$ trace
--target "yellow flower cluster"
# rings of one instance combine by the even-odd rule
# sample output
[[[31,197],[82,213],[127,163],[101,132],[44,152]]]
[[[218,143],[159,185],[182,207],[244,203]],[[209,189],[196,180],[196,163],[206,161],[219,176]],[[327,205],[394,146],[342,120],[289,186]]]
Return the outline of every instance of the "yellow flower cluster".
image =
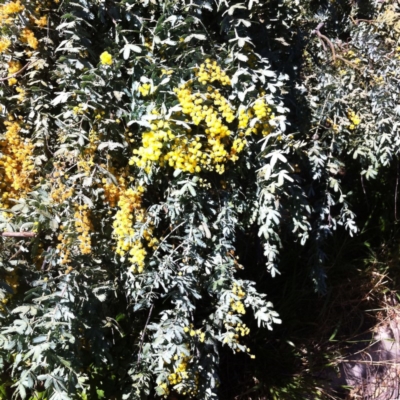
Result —
[[[21,33],[20,40],[23,44],[24,43],[28,44],[31,48],[35,50],[38,46],[38,41],[35,36],[33,32],[29,29],[28,28],[24,28]]]
[[[4,52],[8,49],[11,44],[10,40],[8,38],[2,37],[0,40],[0,54]]]
[[[352,50],[347,51],[343,52],[343,56],[348,60],[351,60],[350,64],[357,65],[361,63],[361,59],[357,57],[357,53]],[[338,59],[335,64],[339,67],[340,63]]]
[[[76,115],[81,115],[85,113],[86,111],[86,107],[85,109],[82,103],[81,103],[78,105],[73,107],[73,113]]]
[[[104,117],[105,113],[105,111],[99,110],[95,110],[94,115],[95,113],[95,119],[98,120],[102,119]],[[83,112],[78,112],[81,113]]]
[[[33,232],[37,233],[39,228],[39,222],[37,221],[35,221],[33,225],[32,232]],[[39,248],[43,246],[43,244],[41,243],[38,244]]]
[[[90,210],[88,209],[88,205],[84,204],[86,205],[81,205],[77,206],[74,214],[75,226],[76,230],[78,233],[79,247],[82,254],[91,254],[91,242],[90,233],[93,229],[93,227],[89,217],[90,215]]]
[[[377,85],[381,85],[385,83],[385,78],[382,76],[378,76],[374,75],[373,77],[374,81]],[[398,58],[399,59],[400,59],[399,55]]]
[[[257,99],[253,107],[254,113],[260,122],[260,124],[256,125],[256,129],[260,130],[264,137],[271,133],[272,129],[271,125],[269,124],[269,120],[273,119],[276,116],[272,112],[272,110],[262,97],[261,99]],[[247,135],[251,133],[246,132]]]
[[[252,116],[242,105],[239,110],[238,123],[238,128],[242,130],[248,127],[250,119],[251,119]]]
[[[199,379],[197,371],[194,376],[194,382],[195,388],[187,390],[182,390],[181,386],[174,389],[181,394],[185,396],[188,395],[194,396],[198,393]],[[169,386],[166,382],[159,384],[159,388],[161,388],[162,396],[163,394],[165,398],[170,393]],[[174,385],[174,383],[171,383],[177,381],[175,384],[179,383],[183,380],[178,378],[176,380],[174,374],[170,374],[171,378],[170,385]]]
[[[192,337],[196,336],[200,339],[198,340],[203,343],[205,340],[205,333],[201,331],[201,329],[194,330],[193,324],[190,324],[190,326],[184,328],[184,332],[189,334]]]
[[[53,189],[50,194],[50,196],[53,202],[60,204],[64,203],[64,202],[74,194],[74,188],[71,187],[67,188],[66,185],[59,180],[57,180],[58,187]]]
[[[161,394],[165,396],[166,397],[168,396],[170,391],[169,392],[168,384],[164,382],[165,383],[162,383],[158,386],[161,390]]]
[[[191,136],[191,129],[185,129],[170,121],[155,120],[151,126],[152,130],[144,133],[142,139],[142,147],[134,151],[135,156],[131,160],[130,164],[149,170],[152,163],[156,162],[163,166],[167,164],[173,168],[192,173],[199,172],[203,169],[210,170],[214,167],[220,174],[224,172],[224,163],[229,159],[229,154],[225,147],[224,138],[228,138],[231,133],[228,127],[224,123],[222,118],[225,118],[228,123],[234,120],[234,110],[229,106],[228,102],[217,90],[207,94],[208,105],[204,105],[205,101],[200,93],[192,94],[189,87],[182,85],[176,92],[184,114],[188,114],[195,125],[204,124],[206,137],[206,141],[201,142],[201,135]],[[164,147],[169,148],[165,155],[161,153]],[[176,136],[174,132],[181,133]],[[227,146],[230,141],[226,140]]]
[[[143,146],[138,149],[140,150],[134,150],[133,153],[138,155],[132,157],[129,163],[131,165],[136,165],[142,168],[149,168],[153,162],[158,162],[164,165],[164,160],[162,154],[163,143],[175,138],[175,136],[170,128],[169,122],[160,120],[154,122],[152,125],[152,130],[144,133],[142,137],[142,142]]]
[[[2,6],[1,7],[1,13],[8,15],[10,15],[14,13],[17,13],[23,10],[24,8],[23,4],[22,6],[20,0],[19,0],[15,2],[12,2],[12,1]]]
[[[339,126],[336,124],[335,124],[333,120],[329,118],[327,118],[326,121],[327,125],[332,128],[335,132],[338,132],[339,130]]]
[[[151,85],[147,83],[142,85],[138,87],[138,89],[142,96],[144,97],[148,95],[150,93],[151,89]]]
[[[238,297],[239,299],[244,298],[246,294],[240,286],[235,283],[234,282],[232,289],[232,293]]]
[[[113,61],[112,57],[113,56],[106,51],[100,55],[100,61],[102,65],[111,65]]]
[[[189,357],[184,357],[182,354],[181,357],[182,357],[180,362],[175,369],[174,372],[169,375],[168,378],[170,385],[175,385],[179,383],[184,379],[188,379],[187,366],[189,359]]]
[[[188,390],[187,389],[183,389],[179,386],[174,389],[178,392],[183,395],[189,395],[194,396],[198,393],[199,377],[197,372],[193,374],[188,371],[189,364],[191,357],[181,353],[179,356],[177,355],[174,356],[175,365],[173,367],[173,371],[167,377],[169,385],[166,383],[160,385],[164,392],[164,394],[168,394],[169,392],[168,386],[174,386],[186,380],[192,379],[194,382],[194,387]]]
[[[102,179],[102,180],[104,191],[105,200],[109,203],[110,207],[115,208],[119,200],[120,194],[120,188],[113,183],[114,182],[110,182],[105,178]]]
[[[347,116],[351,123],[349,127],[350,130],[354,130],[360,124],[361,120],[355,113],[354,111],[350,110],[349,109]]]
[[[169,120],[154,109],[152,113],[156,116],[151,125],[151,129],[142,134],[142,146],[133,151],[134,155],[130,161],[130,165],[135,165],[149,173],[153,164],[157,164],[163,167],[167,166],[191,173],[199,173],[204,170],[209,171],[214,170],[221,174],[225,172],[225,166],[228,161],[235,162],[239,159],[239,155],[247,147],[247,141],[243,138],[253,133],[267,135],[273,130],[269,121],[275,117],[270,106],[264,101],[263,94],[255,101],[254,106],[247,109],[242,105],[237,111],[220,89],[213,86],[212,82],[219,82],[225,86],[230,84],[230,80],[227,74],[219,67],[215,61],[206,60],[206,63],[201,65],[195,79],[174,89],[182,111],[174,113]],[[193,91],[196,81],[203,83],[209,83],[204,92]],[[146,84],[138,88],[143,95],[147,95],[151,85]],[[198,127],[195,135],[188,124],[192,124]],[[186,117],[184,121],[178,122],[182,114]],[[163,70],[163,74],[170,71]]]
[[[209,133],[213,136],[219,133],[219,129],[222,129],[224,136],[230,135],[229,128],[224,125],[221,116],[225,119],[227,123],[231,123],[235,118],[235,110],[230,106],[228,101],[223,97],[218,89],[214,89],[210,86],[206,95],[199,93],[192,94],[191,88],[187,85],[181,85],[180,88],[175,90],[176,92],[184,114],[190,115],[194,124],[198,125],[203,121],[206,123],[207,127],[210,131]]]
[[[42,27],[46,27],[48,21],[47,20],[47,16],[42,16],[41,18],[37,19],[34,20],[34,22],[37,26]]]
[[[0,142],[0,150],[1,154],[0,161],[0,182],[1,191],[0,208],[9,208],[9,198],[18,199],[23,198],[33,185],[34,181],[34,165],[32,160],[32,156],[34,147],[29,140],[23,140],[19,134],[21,128],[18,122],[12,121],[5,121],[6,131],[3,138]]]
[[[241,287],[236,284],[234,284],[232,290],[233,295],[239,299],[236,301],[233,299],[230,300],[230,306],[232,310],[232,311],[236,312],[240,314],[245,314],[246,312],[244,305],[241,300],[242,299],[244,298],[246,294]]]
[[[63,232],[62,233],[58,235],[58,240],[61,242],[57,244],[57,251],[60,255],[60,263],[61,265],[65,265],[71,262],[71,251],[70,249],[72,244],[72,240],[71,236],[67,236],[67,234]],[[63,230],[64,228],[62,225],[61,229]]]
[[[351,58],[355,56],[355,52],[352,50],[348,50],[350,51],[347,51],[343,53],[344,55],[345,56],[349,58]]]
[[[78,168],[81,172],[85,173],[86,177],[90,175],[92,167],[94,166],[94,159],[97,148],[99,141],[98,133],[94,130],[89,131],[89,142],[82,153],[79,156],[78,163],[77,161]]]
[[[6,4],[2,5],[0,5],[0,23],[10,23],[14,20],[8,16],[20,12],[24,10],[24,6],[22,5],[21,4],[20,0],[19,0],[15,2],[12,1]]]
[[[17,93],[19,93],[18,98],[18,103],[22,103],[25,99],[26,97],[26,93],[25,89],[24,89],[21,87],[17,87],[16,90]]]
[[[238,313],[241,314],[245,314],[246,312],[245,308],[242,302],[241,301],[237,301],[231,300],[230,302],[230,306],[233,311]]]
[[[148,38],[146,37],[144,42],[144,46],[147,47],[150,51],[152,48],[152,41]]]
[[[68,178],[68,175],[64,173],[66,166],[63,162],[54,162],[54,170],[50,176],[49,175],[49,180],[53,185],[50,192],[50,197],[53,202],[58,204],[62,204],[71,197],[74,193],[74,187],[68,187],[63,180]]]
[[[239,159],[238,154],[243,151],[247,144],[246,140],[241,138],[238,138],[233,141],[233,142],[230,153],[230,160],[234,162],[238,160]]]
[[[143,236],[147,242],[147,246],[154,249],[159,245],[159,240],[156,238],[152,236],[153,231],[153,227],[150,227],[143,232]]]
[[[238,323],[236,327],[235,326],[236,333],[237,331],[239,335],[243,337],[244,336],[249,335],[250,331],[250,329],[245,325],[247,324]]]
[[[10,61],[8,64],[8,71],[9,75],[12,75],[16,73],[22,69],[22,64],[18,61]],[[8,79],[8,82],[10,86],[11,86],[17,83],[17,79],[15,77],[11,77],[13,78]]]
[[[250,334],[250,329],[243,323],[235,323],[229,322],[231,323],[225,323],[224,325],[227,330],[227,333],[224,338],[223,343],[229,343],[237,352],[244,351],[243,346],[240,346],[240,337],[244,337]],[[255,356],[250,354],[250,348],[246,348],[245,350],[251,358],[255,358]]]
[[[246,325],[246,324],[239,323],[234,327],[230,325],[226,324],[227,328],[230,329],[234,329],[234,332],[229,332],[225,337],[223,341],[223,343],[234,343],[239,344],[240,335],[242,337],[249,335],[250,331],[250,330]],[[250,348],[246,350],[250,351]]]
[[[142,207],[142,195],[144,191],[143,187],[140,186],[135,189],[130,188],[120,192],[118,204],[119,209],[115,216],[115,220],[113,224],[113,235],[117,242],[117,246],[116,253],[122,256],[129,255],[128,261],[130,261],[132,271],[136,273],[142,273],[144,269],[144,263],[147,253],[140,240],[133,240],[135,233],[134,224],[136,221],[140,222],[144,220],[144,211]]]
[[[140,241],[138,240],[133,243],[132,243],[129,254],[131,256],[127,259],[130,261],[131,265],[131,271],[135,273],[142,273],[144,269],[144,265],[145,259],[147,252]]]
[[[17,273],[15,269],[12,270],[12,271],[8,273],[5,277],[5,281],[7,285],[11,287],[13,291],[13,294],[8,294],[1,300],[0,309],[1,313],[6,311],[5,304],[7,304],[13,295],[17,293],[19,285],[19,279]]]
[[[205,84],[209,82],[214,82],[218,81],[223,85],[230,85],[231,83],[229,76],[218,65],[216,61],[212,61],[206,58],[205,63],[201,64],[198,72],[197,73],[198,78],[200,83]]]

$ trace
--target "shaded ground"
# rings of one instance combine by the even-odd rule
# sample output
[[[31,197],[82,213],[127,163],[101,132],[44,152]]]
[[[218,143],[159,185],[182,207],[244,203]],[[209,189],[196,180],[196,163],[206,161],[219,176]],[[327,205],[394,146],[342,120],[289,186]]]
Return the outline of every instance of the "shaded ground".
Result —
[[[398,245],[395,240],[389,245],[382,246],[376,251],[371,251],[369,245],[360,237],[357,241],[337,237],[332,239],[329,254],[334,254],[327,269],[328,292],[323,295],[315,292],[309,275],[302,268],[303,260],[300,248],[298,260],[285,260],[281,276],[273,279],[266,274],[256,271],[256,280],[262,286],[284,321],[281,326],[275,326],[273,332],[259,331],[256,326],[251,326],[254,332],[248,344],[257,357],[254,361],[245,355],[234,355],[227,351],[223,352],[221,373],[222,383],[220,393],[221,399],[345,399],[394,399],[399,397],[400,353],[400,311],[398,294],[400,274],[398,259]]]

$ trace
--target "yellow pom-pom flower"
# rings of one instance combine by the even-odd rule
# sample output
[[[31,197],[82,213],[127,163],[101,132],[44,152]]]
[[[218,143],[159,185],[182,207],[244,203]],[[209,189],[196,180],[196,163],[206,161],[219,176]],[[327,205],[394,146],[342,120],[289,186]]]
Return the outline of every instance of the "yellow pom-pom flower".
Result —
[[[112,57],[113,56],[106,51],[100,55],[100,58],[101,64],[106,65],[111,65],[113,61]]]

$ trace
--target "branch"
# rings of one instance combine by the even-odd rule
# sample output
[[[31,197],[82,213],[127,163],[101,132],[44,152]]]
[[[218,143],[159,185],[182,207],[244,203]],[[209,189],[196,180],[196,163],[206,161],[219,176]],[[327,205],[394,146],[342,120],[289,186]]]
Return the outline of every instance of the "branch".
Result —
[[[361,70],[358,66],[342,57],[342,56],[337,55],[333,44],[329,38],[321,33],[320,30],[323,26],[323,23],[320,23],[315,29],[313,32],[317,35],[325,49],[325,46],[323,40],[328,44],[331,50],[332,54],[332,61],[334,62],[338,59],[347,64],[353,67],[354,69]]]
[[[377,20],[358,19],[354,19],[351,15],[350,17],[351,21],[356,25],[358,25],[359,22],[365,22],[367,23],[374,24],[378,22]]]
[[[4,78],[0,78],[0,82],[5,81],[14,77],[15,77],[25,70],[31,63],[32,65],[32,62],[28,62],[27,64],[18,71],[13,74],[10,75]]]
[[[0,236],[5,237],[19,237],[26,238],[35,237],[37,234],[34,232],[2,232],[1,234],[0,232]]]
[[[315,29],[313,32],[318,36],[322,43],[323,43],[321,39],[324,39],[329,46],[331,48],[333,61],[337,60],[336,59],[336,53],[334,47],[334,46],[328,37],[327,37],[320,32],[320,30],[323,26],[323,23],[320,23]]]

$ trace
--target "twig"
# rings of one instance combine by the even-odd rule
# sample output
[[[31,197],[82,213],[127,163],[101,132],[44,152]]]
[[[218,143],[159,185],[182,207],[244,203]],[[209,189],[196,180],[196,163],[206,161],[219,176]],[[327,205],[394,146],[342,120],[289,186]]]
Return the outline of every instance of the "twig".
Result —
[[[21,250],[18,250],[15,254],[10,257],[8,261],[12,260],[13,259],[19,254],[21,253]]]
[[[359,70],[360,72],[361,70],[361,68],[360,68],[355,64],[338,55],[336,55],[336,58],[340,60],[349,65],[355,69]]]
[[[0,232],[0,236],[7,237],[24,237],[22,238],[36,237],[37,234],[34,232],[2,232],[1,234]]]
[[[18,71],[4,78],[0,78],[0,82],[5,81],[14,77],[18,75],[25,70],[28,66],[32,64],[32,62],[29,62]]]
[[[150,320],[151,316],[154,306],[154,304],[152,304],[149,312],[147,320],[145,325],[140,339],[140,343],[138,355],[138,363],[139,363],[141,359],[141,355],[144,339],[145,334],[146,332],[147,326]]]
[[[316,30],[312,31],[318,36],[322,43],[322,39],[324,39],[331,49],[333,61],[337,60],[336,59],[336,54],[333,43],[330,40],[330,39],[321,33],[320,30],[323,26],[325,24],[321,23],[314,29]]]
[[[337,59],[342,61],[347,64],[353,67],[354,69],[361,70],[358,66],[339,55],[337,55],[333,44],[329,38],[321,33],[320,30],[323,26],[323,23],[320,23],[315,29],[313,32],[317,35],[324,48],[326,49],[323,40],[328,44],[331,50],[332,54],[332,60],[334,63]]]
[[[167,238],[175,231],[185,223],[188,221],[184,220],[182,223],[177,226],[166,236],[165,236],[159,244],[155,251],[154,251],[153,255],[155,255],[160,247]]]
[[[355,20],[351,15],[350,17],[351,21],[356,25],[358,25],[359,22],[364,22],[372,24],[379,22],[376,20],[359,19],[357,19]]]

